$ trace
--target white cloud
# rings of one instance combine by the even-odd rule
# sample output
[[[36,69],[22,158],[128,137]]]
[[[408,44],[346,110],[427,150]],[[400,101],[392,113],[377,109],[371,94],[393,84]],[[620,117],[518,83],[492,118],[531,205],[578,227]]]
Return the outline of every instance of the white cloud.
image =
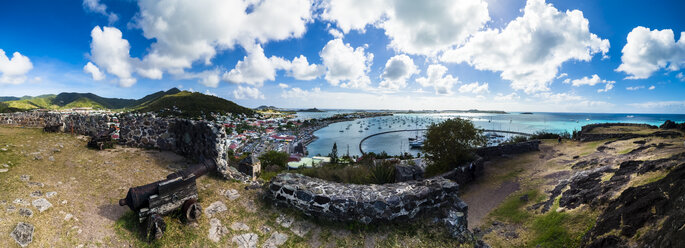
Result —
[[[155,40],[143,60],[150,75],[157,76],[164,72],[179,74],[185,69],[192,67],[194,62],[201,61],[208,65],[219,50],[233,49],[236,44],[240,44],[248,50],[254,43],[263,44],[267,42],[301,37],[306,32],[306,24],[311,21],[311,8],[312,4],[310,0],[275,0],[253,1],[227,0],[184,1],[166,0],[142,0],[138,2],[140,11],[135,19],[135,25],[143,30],[143,34],[146,38]],[[267,75],[243,75],[243,81],[256,85],[264,78],[270,78],[268,72]]]
[[[651,30],[642,26],[638,26],[631,31],[627,37],[627,42],[622,51],[623,54],[621,58],[622,64],[615,70],[629,74],[628,79],[645,79],[650,77],[652,73],[662,68],[665,68],[671,71],[679,70],[685,63],[685,32],[681,32],[681,37],[676,43],[672,29],[656,30]]]
[[[584,77],[580,79],[576,79],[571,81],[573,86],[577,86],[588,85],[593,86],[599,83],[602,83],[602,81],[606,82],[606,80],[601,80],[597,74],[593,74],[591,78],[585,77]]]
[[[488,83],[484,83],[480,84],[477,82],[472,82],[474,83],[466,84],[462,85],[459,89],[459,92],[464,93],[469,93],[480,94],[489,92],[488,85]]]
[[[580,102],[586,99],[581,96],[575,95],[576,94],[564,93],[556,93],[546,92],[542,92],[534,95],[536,97],[541,99],[546,102],[553,103],[571,103],[571,104]]]
[[[247,98],[256,99],[265,99],[264,95],[262,94],[258,88],[248,87],[238,86],[238,88],[237,89],[233,91],[233,94],[236,99],[249,99]]]
[[[521,97],[516,94],[518,93],[513,92],[511,94],[505,95],[501,93],[498,93],[493,99],[496,101],[510,101],[519,100],[520,98]]]
[[[92,12],[101,14],[108,17],[108,21],[110,25],[118,20],[118,16],[116,14],[112,13],[107,13],[107,7],[106,5],[99,2],[99,0],[83,0],[83,7],[87,10]]]
[[[242,61],[238,61],[235,68],[223,75],[224,80],[235,83],[245,83],[253,86],[260,87],[262,86],[264,81],[271,81],[275,80],[277,69],[283,69],[288,66],[288,62],[282,58],[274,56],[268,58],[264,55],[264,51],[260,45],[254,45],[246,50],[248,54],[244,57]]]
[[[603,89],[598,89],[597,92],[607,92],[612,89],[613,89],[614,85],[614,81],[610,81],[609,83],[605,84],[605,88]]]
[[[207,90],[203,93],[206,95],[216,96],[214,97],[218,96],[214,93],[208,90]]]
[[[338,38],[342,39],[344,36],[344,34],[340,31],[339,30],[334,28],[330,28],[328,31],[334,38]]]
[[[247,47],[247,54],[242,61],[238,61],[235,68],[223,75],[224,80],[234,83],[245,83],[257,87],[261,87],[265,81],[274,81],[278,70],[286,70],[290,76],[300,80],[312,80],[322,75],[324,71],[324,66],[313,64],[309,64],[306,57],[302,55],[295,57],[292,61],[288,61],[281,57],[273,56],[267,58],[261,45],[255,44]]]
[[[344,33],[348,33],[349,31],[355,29],[364,32],[366,25],[373,24],[380,20],[384,13],[389,7],[389,1],[383,0],[332,0],[323,2],[324,9],[322,15],[323,19],[333,21]]]
[[[566,73],[562,73],[560,74],[555,78],[558,79],[563,78],[568,76],[568,74]]]
[[[92,39],[91,46],[91,51],[90,58],[96,65],[108,73],[115,75],[119,78],[119,85],[123,87],[129,87],[135,84],[136,80],[132,75],[133,69],[133,65],[137,60],[131,58],[129,54],[130,46],[127,40],[122,38],[122,33],[119,29],[112,27],[102,27],[97,26],[92,29],[91,34]]]
[[[654,90],[655,88],[655,86],[653,85],[648,88],[650,90]]]
[[[288,90],[284,90],[282,94],[281,95],[282,98],[294,98],[305,99],[309,97],[314,96],[317,94],[321,93],[321,89],[317,87],[311,90],[304,90],[300,88],[295,87]]]
[[[99,68],[92,63],[90,62],[89,62],[83,67],[84,72],[91,74],[93,80],[97,81],[101,80],[105,78],[105,74],[100,71]]]
[[[372,63],[373,57],[373,53],[366,53],[364,47],[351,48],[350,44],[346,44],[340,39],[329,40],[320,53],[323,63],[326,68],[325,79],[332,85],[347,88],[367,88],[371,81],[367,75]]]
[[[593,74],[589,79],[587,76],[580,79],[576,79],[568,81],[563,81],[566,83],[572,83],[572,85],[577,87],[585,85],[594,86],[598,84],[605,84],[605,85],[604,89],[599,89],[598,92],[606,92],[614,88],[615,81],[610,81],[603,79],[600,78],[597,74]]]
[[[627,104],[630,106],[639,108],[655,110],[660,109],[669,109],[667,108],[676,109],[681,109],[679,110],[685,109],[685,101],[657,101],[655,102],[651,102],[635,103]]]
[[[440,94],[447,95],[452,94],[452,87],[459,82],[458,77],[454,77],[451,75],[445,75],[448,69],[445,66],[437,64],[431,64],[427,70],[426,77],[417,78],[416,80],[423,88],[429,87],[433,87],[436,94]]]
[[[6,55],[4,50],[0,49],[0,84],[20,84],[25,82],[27,78],[26,74],[34,67],[29,58],[23,55],[18,52],[14,52],[11,59]]]
[[[524,14],[512,21],[503,29],[488,29],[475,34],[465,45],[446,52],[440,57],[442,61],[459,63],[465,62],[480,70],[500,71],[503,79],[512,81],[511,87],[516,90],[523,90],[530,93],[549,90],[549,85],[556,76],[560,66],[565,62],[571,60],[589,61],[595,53],[607,54],[609,47],[609,41],[601,39],[596,35],[589,32],[589,22],[579,10],[560,12],[551,4],[547,4],[542,0],[529,0],[523,10]]]
[[[278,86],[279,88],[284,89],[289,88],[289,85],[283,83],[279,83]]]
[[[677,74],[676,77],[677,78],[682,82],[685,81],[685,77],[682,72],[681,72]]]
[[[379,85],[379,87],[391,90],[398,90],[407,86],[407,81],[412,75],[419,73],[419,71],[411,58],[406,55],[402,54],[400,55],[396,55],[392,57],[386,62],[384,71],[381,77],[383,80]]]
[[[426,1],[402,0],[384,1],[370,0],[355,1],[345,0],[333,0],[324,5],[323,18],[334,22],[346,33],[353,29],[364,31],[366,26],[370,24],[384,29],[391,42],[390,46],[398,51],[413,54],[433,55],[452,46],[460,44],[464,41],[473,33],[479,30],[490,19],[486,2],[481,0]]]
[[[303,55],[298,56],[300,57],[295,57],[290,64],[289,71],[289,75],[296,79],[301,80],[312,80],[317,78],[325,73],[325,69],[322,65],[310,64],[308,63],[307,58]]]
[[[626,90],[633,91],[634,91],[645,88],[644,86],[634,86],[632,87],[627,87]]]

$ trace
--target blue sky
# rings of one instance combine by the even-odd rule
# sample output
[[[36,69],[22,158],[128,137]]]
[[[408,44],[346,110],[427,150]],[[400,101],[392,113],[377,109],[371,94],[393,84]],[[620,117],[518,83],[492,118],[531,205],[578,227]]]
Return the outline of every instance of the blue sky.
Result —
[[[680,37],[685,30],[684,1],[546,1],[480,0],[433,1],[273,0],[251,1],[233,0],[177,1],[125,0],[47,1],[2,1],[0,7],[0,95],[22,96],[68,92],[89,92],[108,97],[135,98],[173,87],[218,95],[246,106],[271,105],[294,108],[438,109],[495,109],[511,111],[656,113],[685,113],[685,39]]]

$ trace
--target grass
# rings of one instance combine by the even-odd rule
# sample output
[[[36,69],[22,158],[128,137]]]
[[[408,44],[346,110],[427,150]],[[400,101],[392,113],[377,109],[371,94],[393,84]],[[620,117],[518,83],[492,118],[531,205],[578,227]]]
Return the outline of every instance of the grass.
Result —
[[[630,148],[629,148],[622,150],[617,153],[618,154],[623,155],[621,154],[626,154],[632,151],[634,149]]]
[[[491,213],[496,219],[505,221],[507,222],[520,224],[531,217],[530,213],[523,208],[528,202],[521,201],[520,197],[527,195],[529,200],[538,199],[541,195],[539,191],[535,190],[529,190],[529,191],[513,195],[509,197],[498,207]]]
[[[580,157],[581,156],[585,156],[590,154],[596,151],[597,147],[598,147],[608,141],[609,140],[601,140],[599,141],[594,141],[585,143],[581,149]]]
[[[648,172],[642,175],[637,176],[632,179],[629,184],[629,187],[636,187],[644,185],[658,181],[662,179],[668,175],[669,171],[667,170],[661,170],[659,171],[654,171]]]

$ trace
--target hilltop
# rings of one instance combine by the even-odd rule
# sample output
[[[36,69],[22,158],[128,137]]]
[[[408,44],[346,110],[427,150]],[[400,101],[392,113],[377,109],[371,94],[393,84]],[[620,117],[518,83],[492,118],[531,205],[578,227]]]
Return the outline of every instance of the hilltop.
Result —
[[[19,98],[15,97],[0,97],[4,101],[0,102],[0,112],[11,112],[24,111],[38,109],[46,109],[55,110],[87,107],[95,109],[105,109],[126,111],[147,112],[161,112],[161,114],[174,115],[188,117],[198,117],[211,112],[225,114],[229,113],[242,114],[254,114],[253,110],[241,106],[231,101],[217,97],[194,92],[182,91],[176,88],[165,91],[159,91],[139,99],[105,98],[92,93],[61,93],[57,95],[44,95],[33,97],[27,96]],[[172,113],[165,110],[174,110]]]
[[[95,109],[132,109],[144,103],[152,101],[166,95],[179,93],[180,90],[173,88],[167,91],[160,91],[146,96],[140,99],[133,99],[111,98],[102,97],[92,93],[78,93],[72,92],[68,93],[64,92],[57,95],[51,94],[32,97],[26,96],[20,98],[14,97],[0,97],[0,112],[7,112],[24,111],[38,109],[47,109],[54,110],[75,108],[82,107],[89,107]]]
[[[199,117],[210,113],[227,114],[254,114],[253,110],[239,105],[231,101],[218,97],[195,92],[182,91],[175,94],[168,94],[154,100],[143,103],[135,108],[137,112],[157,112],[163,116],[172,115],[186,117]]]

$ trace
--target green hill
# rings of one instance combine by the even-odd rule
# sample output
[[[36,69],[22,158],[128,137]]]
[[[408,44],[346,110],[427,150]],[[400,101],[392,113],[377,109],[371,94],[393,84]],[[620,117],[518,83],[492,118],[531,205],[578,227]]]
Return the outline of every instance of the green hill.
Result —
[[[105,98],[91,93],[61,93],[57,95],[42,95],[34,97],[26,96],[20,98],[16,97],[1,97],[0,99],[14,99],[12,100],[4,101],[2,106],[0,106],[0,112],[11,112],[24,111],[36,109],[66,109],[82,107],[90,107],[94,109],[135,109],[140,105],[154,100],[166,95],[179,93],[180,90],[173,88],[167,91],[160,91],[146,96],[140,99]]]
[[[7,96],[3,96],[1,97],[0,98],[0,102],[12,101],[16,100],[20,100],[21,99],[17,97]]]
[[[137,110],[139,112],[156,112],[163,116],[175,115],[176,116],[193,118],[203,116],[209,117],[209,113],[232,114],[254,114],[255,112],[251,109],[243,107],[231,101],[222,98],[195,92],[182,91],[178,93],[164,96],[160,98],[146,103],[140,106]]]
[[[0,112],[13,112],[37,109],[67,109],[85,107],[89,107],[95,109],[110,109],[124,111],[149,112],[156,112],[161,115],[171,115],[190,118],[204,116],[209,117],[209,113],[232,114],[255,114],[253,110],[243,107],[225,99],[217,97],[194,92],[182,91],[176,88],[165,91],[161,91],[150,94],[140,99],[105,98],[91,93],[61,93],[57,95],[44,95],[33,97],[9,98],[14,100],[0,102]]]

